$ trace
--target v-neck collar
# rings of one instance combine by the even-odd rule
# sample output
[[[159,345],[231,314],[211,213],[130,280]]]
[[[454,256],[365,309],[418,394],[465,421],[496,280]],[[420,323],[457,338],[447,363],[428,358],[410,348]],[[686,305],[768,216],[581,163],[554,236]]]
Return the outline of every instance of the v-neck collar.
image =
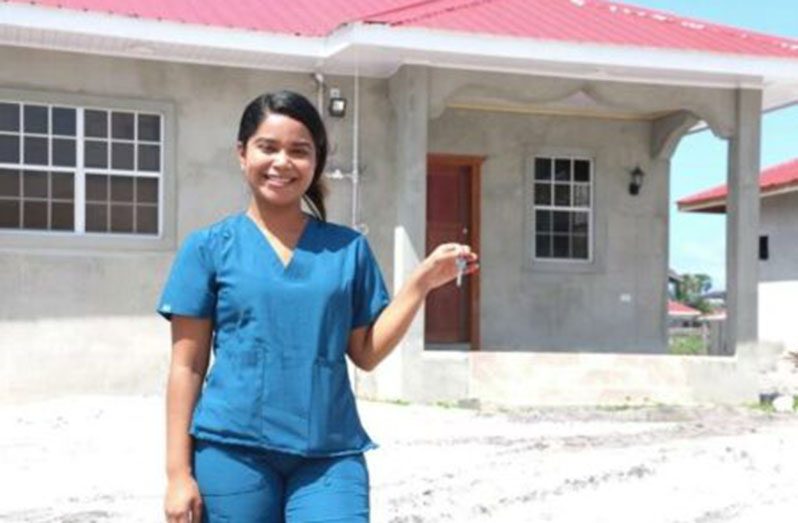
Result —
[[[307,219],[304,227],[295,245],[288,263],[284,263],[260,226],[245,211],[241,213],[241,218],[248,223],[250,228],[262,242],[275,269],[281,274],[286,275],[297,263],[297,257],[301,255],[304,251],[305,244],[312,228],[315,226],[315,217],[307,213],[304,213]]]

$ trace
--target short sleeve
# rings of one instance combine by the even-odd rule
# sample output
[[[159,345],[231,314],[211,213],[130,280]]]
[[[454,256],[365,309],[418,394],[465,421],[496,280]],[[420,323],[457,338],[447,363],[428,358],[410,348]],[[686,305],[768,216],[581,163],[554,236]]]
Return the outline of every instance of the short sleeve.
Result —
[[[214,315],[216,303],[215,276],[210,260],[207,243],[207,231],[195,231],[188,236],[177,253],[161,295],[157,309],[158,313],[170,321],[173,314],[196,317],[209,318]]]
[[[380,268],[365,237],[359,236],[357,242],[357,247],[355,277],[353,292],[353,306],[352,329],[372,324],[389,303],[390,299]]]

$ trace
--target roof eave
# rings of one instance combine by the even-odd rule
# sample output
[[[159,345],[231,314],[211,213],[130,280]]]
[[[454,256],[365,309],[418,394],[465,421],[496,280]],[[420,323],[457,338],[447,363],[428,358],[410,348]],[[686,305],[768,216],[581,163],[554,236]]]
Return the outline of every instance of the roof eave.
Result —
[[[241,29],[205,26],[138,18],[94,12],[86,12],[12,3],[0,3],[0,45],[4,45],[130,58],[262,69],[275,69],[293,71],[309,71],[315,69],[326,48],[325,38],[261,32]]]
[[[726,195],[715,198],[693,202],[677,203],[678,211],[683,212],[710,213],[722,214],[726,212]],[[760,195],[760,199],[786,194],[794,193],[798,192],[798,181],[792,183],[766,188],[761,190]]]
[[[539,40],[524,38],[469,34],[438,30],[359,23],[347,24],[325,37],[299,36],[169,22],[92,12],[85,12],[6,2],[0,4],[0,44],[143,59],[290,71],[318,71],[351,74],[356,70],[363,76],[389,77],[403,64],[424,64],[439,67],[625,82],[736,88],[745,87],[764,90],[765,110],[798,102],[798,60],[635,47]]]
[[[349,42],[335,57],[340,62],[360,61],[361,71],[371,65],[371,51],[376,50],[389,58],[375,74],[379,76],[389,76],[403,64],[433,65],[439,67],[625,82],[708,87],[762,89],[764,96],[764,111],[798,103],[798,56],[794,59],[696,51],[557,41],[489,35],[481,35],[478,39],[471,34],[411,27],[395,27],[379,24],[354,23],[344,26],[332,34],[331,38]]]

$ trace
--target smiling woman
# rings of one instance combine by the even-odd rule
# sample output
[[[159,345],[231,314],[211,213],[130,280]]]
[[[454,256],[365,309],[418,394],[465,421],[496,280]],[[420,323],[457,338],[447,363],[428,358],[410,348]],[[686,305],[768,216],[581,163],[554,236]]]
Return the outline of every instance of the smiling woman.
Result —
[[[309,101],[295,93],[283,91],[258,97],[245,108],[238,135],[237,153],[252,198],[247,209],[191,234],[178,251],[157,311],[172,322],[173,345],[167,394],[167,472],[169,478],[164,510],[170,522],[327,521],[367,522],[369,517],[369,480],[363,453],[375,446],[361,425],[347,371],[346,355],[361,369],[372,370],[400,341],[429,292],[461,275],[475,271],[477,256],[465,245],[445,244],[432,251],[391,301],[376,260],[364,236],[350,228],[326,222],[322,176],[327,153],[327,137],[321,118]],[[312,214],[302,211],[303,201],[312,209]],[[211,349],[215,358],[208,371]]]

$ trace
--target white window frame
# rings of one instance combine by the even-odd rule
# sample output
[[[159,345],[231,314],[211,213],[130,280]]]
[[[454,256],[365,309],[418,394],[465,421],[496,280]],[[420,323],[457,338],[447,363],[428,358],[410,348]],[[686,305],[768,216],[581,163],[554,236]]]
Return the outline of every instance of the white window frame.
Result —
[[[528,172],[528,184],[530,196],[527,203],[528,207],[527,212],[529,216],[528,243],[530,247],[529,256],[533,264],[560,264],[581,266],[594,264],[595,255],[594,239],[595,235],[595,204],[596,200],[595,187],[595,159],[587,155],[542,151],[530,156]],[[537,233],[536,212],[539,210],[574,212],[588,212],[588,229],[587,242],[588,256],[584,258],[537,257]],[[554,181],[552,180],[552,186],[551,205],[540,205],[535,203],[536,167],[536,162],[538,158],[551,160],[553,170],[556,160],[567,160],[571,162],[571,168],[573,173],[573,162],[577,160],[586,161],[589,167],[589,183],[590,203],[589,207],[560,206],[554,205]],[[574,189],[576,182],[572,179],[569,183],[573,200]]]
[[[21,109],[27,104],[76,108],[76,164],[75,168],[52,166],[51,154],[47,166],[26,165],[22,156],[18,165],[2,163],[0,168],[47,172],[63,170],[75,173],[74,182],[74,231],[64,231],[24,229],[0,229],[0,250],[90,250],[111,251],[126,250],[163,251],[174,250],[176,241],[175,212],[176,192],[174,151],[176,142],[175,131],[175,112],[173,104],[165,102],[50,92],[21,90],[0,88],[0,101],[19,104]],[[158,177],[158,234],[117,233],[111,232],[85,232],[86,174],[87,174],[120,175],[136,178],[141,177]],[[111,136],[111,115],[114,111],[134,113],[134,137],[130,143],[137,143],[138,114],[156,114],[160,116],[160,172],[111,169],[111,145],[115,141]],[[85,110],[100,110],[108,112],[109,127],[107,140],[109,164],[105,169],[84,167],[84,114]],[[134,145],[134,168],[138,160]],[[52,140],[52,129],[49,130],[48,143]],[[20,137],[24,136],[24,130],[20,128]]]

